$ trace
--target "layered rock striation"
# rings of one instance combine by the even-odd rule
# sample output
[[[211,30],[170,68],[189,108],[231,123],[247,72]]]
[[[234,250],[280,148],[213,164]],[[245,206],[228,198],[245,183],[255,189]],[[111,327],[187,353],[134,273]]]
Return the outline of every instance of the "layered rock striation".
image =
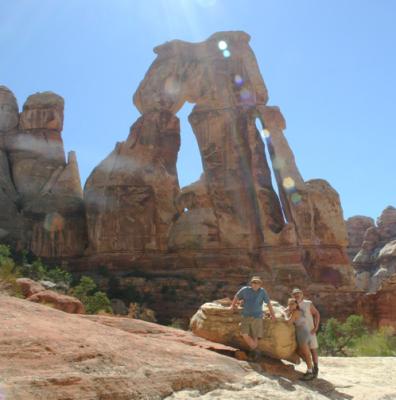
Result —
[[[0,218],[2,239],[21,248],[27,248],[38,256],[47,258],[66,257],[81,255],[86,245],[86,233],[85,214],[79,172],[75,153],[70,151],[66,162],[62,138],[64,101],[60,96],[50,92],[37,93],[28,97],[19,115],[15,96],[3,85],[0,89],[0,149],[1,187],[0,200],[2,205]]]
[[[388,206],[382,213],[375,223],[361,224],[361,229],[367,225],[366,230],[360,229],[358,235],[355,230],[351,235],[351,244],[356,245],[360,242],[359,248],[353,257],[352,264],[355,270],[357,284],[359,288],[373,292],[378,290],[383,280],[396,273],[396,207]],[[372,222],[366,217],[353,217],[347,221],[347,226],[351,228],[351,222],[353,219],[362,221],[362,218],[367,218],[365,222]]]
[[[267,105],[268,93],[249,43],[250,38],[245,32],[218,32],[202,43],[191,43],[175,40],[155,48],[156,57],[134,95],[134,103],[142,115],[133,125],[126,141],[117,144],[112,153],[93,170],[84,188],[89,240],[88,261],[79,268],[101,264],[107,265],[121,280],[124,285],[132,285],[143,296],[152,296],[158,313],[166,313],[170,294],[187,296],[184,314],[191,314],[197,306],[197,295],[203,300],[223,295],[229,295],[254,272],[263,275],[278,299],[285,300],[291,286],[320,287],[330,296],[340,287],[351,289],[352,275],[346,251],[348,240],[338,193],[325,181],[320,179],[305,181],[299,171],[292,151],[283,132],[287,126],[279,108]],[[198,142],[204,172],[199,180],[184,188],[179,187],[176,164],[180,141],[180,129],[177,113],[186,101],[195,105],[188,119]],[[185,291],[186,286],[199,292]]]
[[[92,172],[85,185],[82,199],[76,159],[74,152],[65,161],[61,135],[63,120],[63,100],[55,94],[46,92],[29,97],[20,116],[13,94],[3,91],[4,110],[1,124],[4,155],[2,193],[8,212],[0,217],[4,222],[4,230],[11,230],[9,215],[21,220],[14,236],[41,257],[69,260],[75,271],[96,274],[98,266],[107,266],[113,279],[103,279],[102,286],[112,286],[115,293],[130,293],[149,304],[161,318],[190,317],[199,305],[211,298],[229,296],[254,273],[262,276],[273,298],[285,301],[292,286],[302,286],[310,294],[316,294],[319,305],[338,304],[336,289],[351,296],[344,304],[345,313],[354,310],[352,272],[346,251],[347,233],[338,194],[326,181],[319,179],[304,181],[284,133],[286,122],[279,108],[267,104],[268,92],[249,42],[250,36],[243,32],[218,32],[199,44],[175,40],[154,48],[156,57],[134,95],[134,103],[141,115],[133,125],[126,140],[116,144],[115,148]],[[197,140],[204,170],[201,178],[184,189],[179,186],[176,164],[180,143],[180,124],[176,114],[187,101],[195,105],[188,119]],[[175,298],[184,298],[184,304],[175,304]]]

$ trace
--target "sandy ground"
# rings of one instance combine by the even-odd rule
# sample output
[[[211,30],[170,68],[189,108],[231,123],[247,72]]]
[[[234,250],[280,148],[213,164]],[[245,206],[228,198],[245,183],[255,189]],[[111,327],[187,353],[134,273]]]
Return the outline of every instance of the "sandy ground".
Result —
[[[179,391],[166,399],[170,400],[205,399],[250,400],[269,400],[298,399],[309,400],[313,399],[324,400],[396,400],[396,357],[382,358],[367,357],[349,358],[328,357],[320,359],[320,374],[316,380],[309,382],[293,382],[284,378],[270,377],[254,372],[248,375],[242,382],[224,385],[220,388],[204,394],[197,391]],[[304,372],[304,365],[299,365],[296,370]]]

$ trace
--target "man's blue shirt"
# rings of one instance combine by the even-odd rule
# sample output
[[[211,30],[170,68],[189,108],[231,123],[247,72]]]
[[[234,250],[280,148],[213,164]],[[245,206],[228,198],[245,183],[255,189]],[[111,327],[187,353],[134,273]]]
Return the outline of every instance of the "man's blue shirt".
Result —
[[[269,297],[265,289],[261,288],[255,291],[249,286],[245,286],[238,291],[236,295],[240,300],[244,300],[244,304],[242,314],[245,318],[246,317],[262,318],[263,314],[262,306],[264,302],[268,304],[269,302]]]

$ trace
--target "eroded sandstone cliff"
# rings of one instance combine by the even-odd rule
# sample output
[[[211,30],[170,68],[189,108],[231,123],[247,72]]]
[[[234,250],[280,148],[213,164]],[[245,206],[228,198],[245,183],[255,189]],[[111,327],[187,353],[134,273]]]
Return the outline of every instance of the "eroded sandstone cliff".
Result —
[[[190,317],[199,305],[211,298],[229,296],[254,273],[263,276],[271,296],[284,302],[292,286],[302,286],[325,314],[346,315],[355,311],[357,293],[353,284],[353,275],[346,251],[347,233],[338,194],[326,181],[319,179],[304,181],[284,133],[286,122],[279,108],[267,105],[268,93],[246,32],[218,32],[200,44],[174,40],[154,49],[157,56],[134,95],[134,104],[142,114],[133,125],[126,140],[116,144],[115,148],[92,172],[85,185],[83,200],[75,154],[65,160],[61,134],[63,123],[63,99],[52,93],[46,92],[29,96],[20,115],[15,98],[5,87],[0,93],[1,110],[0,119],[1,137],[0,158],[2,197],[6,212],[0,212],[1,231],[45,259],[65,261],[75,271],[96,275],[102,287],[110,287],[114,295],[126,295],[148,303],[164,321],[175,317]],[[184,188],[179,187],[176,164],[180,143],[180,127],[177,113],[186,101],[195,104],[189,119],[198,143],[204,171],[200,180]],[[98,276],[99,267],[106,267],[111,276]]]
[[[82,254],[86,245],[86,233],[85,214],[79,172],[75,153],[70,151],[66,162],[61,134],[63,126],[64,101],[61,97],[51,92],[39,93],[29,96],[23,107],[23,111],[19,114],[16,99],[10,90],[3,86],[0,89],[0,129],[1,207],[0,217],[2,239],[20,248],[27,248],[40,257],[55,258],[77,256]]]

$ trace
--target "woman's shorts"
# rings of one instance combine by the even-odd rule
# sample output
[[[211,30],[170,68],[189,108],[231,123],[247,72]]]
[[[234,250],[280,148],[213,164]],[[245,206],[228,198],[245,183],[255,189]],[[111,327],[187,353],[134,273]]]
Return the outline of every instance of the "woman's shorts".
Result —
[[[311,334],[308,328],[309,327],[302,327],[296,326],[296,332],[297,342],[299,346],[306,344],[308,345],[310,349],[314,349],[318,348],[318,344],[316,336],[316,334]]]
[[[242,320],[240,324],[240,330],[242,334],[246,334],[255,339],[256,338],[262,338],[263,334],[263,319],[261,318],[247,317],[242,317]]]

